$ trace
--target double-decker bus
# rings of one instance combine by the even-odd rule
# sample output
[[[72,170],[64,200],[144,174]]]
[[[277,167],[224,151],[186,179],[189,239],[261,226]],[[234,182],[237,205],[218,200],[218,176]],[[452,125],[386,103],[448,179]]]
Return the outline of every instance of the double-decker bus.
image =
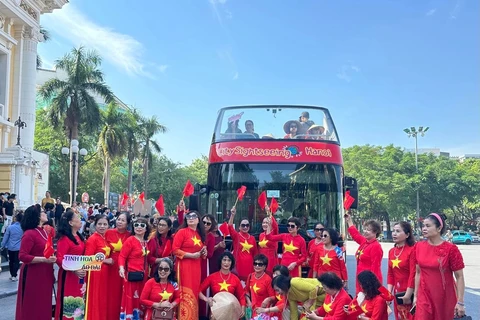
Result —
[[[228,218],[230,210],[235,204],[238,189],[243,185],[247,187],[244,200],[237,203],[236,225],[242,219],[248,219],[251,224],[251,232],[257,234],[261,232],[261,224],[265,214],[257,202],[258,196],[266,190],[269,205],[273,196],[278,201],[279,208],[275,216],[281,228],[292,215],[301,219],[303,230],[313,229],[318,222],[338,230],[343,234],[345,229],[343,215],[343,194],[345,189],[342,157],[339,138],[329,112],[326,108],[312,106],[260,105],[258,106],[236,106],[223,108],[219,111],[209,155],[208,181],[206,186],[201,186],[201,210],[214,215],[220,223]]]

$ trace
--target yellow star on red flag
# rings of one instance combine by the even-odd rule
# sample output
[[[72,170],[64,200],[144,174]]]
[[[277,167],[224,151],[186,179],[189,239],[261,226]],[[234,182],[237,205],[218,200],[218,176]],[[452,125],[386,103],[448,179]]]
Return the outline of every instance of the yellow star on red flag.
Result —
[[[395,268],[400,268],[400,266],[399,265],[402,260],[399,260],[397,256],[394,260],[391,260],[392,264],[392,269]]]
[[[250,249],[254,246],[253,245],[248,243],[247,240],[244,240],[244,242],[240,242],[240,243],[242,247],[242,252],[245,252],[250,253]]]
[[[173,293],[170,293],[166,291],[166,289],[164,289],[164,291],[161,293],[158,294],[162,297],[162,300],[160,301],[169,301],[170,295],[171,297]]]
[[[260,247],[261,248],[266,248],[267,246],[268,241],[265,237],[264,239],[258,242],[258,243]]]
[[[120,239],[115,243],[111,243],[111,244],[113,248],[114,252],[120,252],[122,248],[123,244],[121,239]]]
[[[320,257],[321,261],[322,259],[322,263],[323,265],[327,265],[331,266],[330,261],[333,260],[333,259],[328,256],[328,253],[326,253],[324,257]]]
[[[195,247],[197,245],[201,247],[201,240],[196,237],[196,234],[195,236],[191,238],[194,243]]]

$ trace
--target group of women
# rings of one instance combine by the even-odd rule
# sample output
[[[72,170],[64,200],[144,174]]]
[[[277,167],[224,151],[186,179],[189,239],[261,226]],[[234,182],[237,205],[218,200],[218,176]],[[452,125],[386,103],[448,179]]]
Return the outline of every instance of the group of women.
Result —
[[[55,319],[132,319],[198,319],[210,317],[217,293],[228,292],[236,297],[241,307],[240,317],[255,318],[261,316],[283,319],[288,311],[290,319],[297,319],[302,312],[307,319],[358,319],[387,320],[392,299],[395,319],[433,319],[448,320],[465,314],[464,301],[463,259],[457,247],[441,238],[445,230],[445,216],[433,213],[424,219],[422,231],[426,240],[415,244],[412,228],[408,222],[396,223],[393,228],[393,238],[395,245],[388,254],[387,289],[382,286],[383,278],[381,270],[383,251],[377,239],[381,230],[379,223],[372,220],[365,222],[362,234],[357,230],[350,216],[346,215],[349,234],[360,245],[354,257],[357,261],[356,280],[356,295],[353,301],[345,289],[348,278],[342,251],[338,245],[340,237],[336,230],[320,224],[315,225],[315,238],[308,243],[298,234],[300,222],[295,216],[288,219],[288,233],[279,235],[276,220],[268,213],[262,224],[264,232],[260,234],[258,244],[250,233],[250,222],[246,219],[239,221],[238,231],[233,226],[236,210],[232,208],[228,226],[232,240],[233,253],[225,250],[225,239],[218,231],[216,217],[194,211],[186,212],[183,200],[178,206],[184,218],[178,230],[172,235],[172,221],[166,217],[158,217],[149,221],[141,217],[132,222],[128,213],[122,213],[116,220],[116,228],[108,229],[108,217],[98,214],[95,219],[96,231],[86,242],[80,234],[81,219],[73,210],[66,209],[58,224],[56,254],[45,257],[44,252],[49,243],[49,234],[42,225],[48,220],[40,205],[28,207],[21,222],[24,233],[19,256],[23,263],[20,274],[16,319],[48,319],[52,314],[52,291],[56,294]],[[64,270],[62,264],[65,255],[94,255],[101,252],[106,256],[100,271]],[[310,271],[309,278],[301,278],[301,267],[309,265]],[[59,268],[57,291],[53,266],[56,262]],[[279,240],[283,243],[281,258],[276,255]]]

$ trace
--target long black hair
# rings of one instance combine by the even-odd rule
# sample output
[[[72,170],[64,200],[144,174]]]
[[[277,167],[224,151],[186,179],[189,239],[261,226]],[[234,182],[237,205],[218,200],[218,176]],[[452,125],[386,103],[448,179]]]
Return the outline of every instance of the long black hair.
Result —
[[[76,214],[71,208],[68,208],[62,215],[59,221],[58,226],[57,234],[56,236],[57,240],[61,238],[63,236],[65,236],[72,241],[75,245],[79,245],[79,244],[72,232],[72,228],[69,222],[72,221]],[[83,243],[84,239],[84,238],[78,231],[76,235],[80,238]]]
[[[379,288],[381,287],[381,283],[373,272],[369,270],[364,270],[358,274],[357,279],[364,293],[367,300],[370,300],[380,294]]]
[[[22,220],[20,224],[23,231],[25,231],[37,228],[40,224],[40,218],[41,212],[36,206],[32,205],[25,210],[23,219]]]
[[[172,222],[169,218],[165,217],[160,217],[157,221],[157,229],[155,235],[158,242],[161,247],[162,243],[162,237],[160,233],[158,231],[158,224],[161,222],[159,221],[163,221],[167,223],[168,231],[166,235],[166,239],[171,239],[172,237]]]
[[[204,225],[200,220],[201,215],[200,214],[198,211],[194,210],[190,211],[187,213],[189,214],[195,213],[198,216],[199,222],[198,222],[196,230],[199,234],[203,243],[205,243],[206,237],[205,228],[204,230]],[[186,216],[187,214],[184,217],[182,225],[178,228],[181,229],[188,228],[187,220]]]

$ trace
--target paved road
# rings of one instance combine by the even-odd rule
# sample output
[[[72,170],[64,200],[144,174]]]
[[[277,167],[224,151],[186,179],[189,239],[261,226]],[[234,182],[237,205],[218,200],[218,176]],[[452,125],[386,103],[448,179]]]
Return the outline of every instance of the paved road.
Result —
[[[472,316],[472,319],[480,319],[480,244],[470,245],[471,246],[461,245],[459,247],[462,253],[466,266],[464,271],[465,275],[467,288],[466,290],[465,301],[468,315]],[[0,320],[10,320],[14,319],[16,299],[16,295],[0,299]],[[352,242],[348,242],[347,247],[347,267],[349,275],[355,275],[355,266],[354,253],[358,246]],[[387,262],[386,260],[388,251],[393,245],[389,243],[381,243],[384,251],[383,272],[385,279],[387,272]],[[350,276],[349,283],[349,287],[354,295],[355,288],[354,277]],[[391,315],[390,320],[395,319]]]

